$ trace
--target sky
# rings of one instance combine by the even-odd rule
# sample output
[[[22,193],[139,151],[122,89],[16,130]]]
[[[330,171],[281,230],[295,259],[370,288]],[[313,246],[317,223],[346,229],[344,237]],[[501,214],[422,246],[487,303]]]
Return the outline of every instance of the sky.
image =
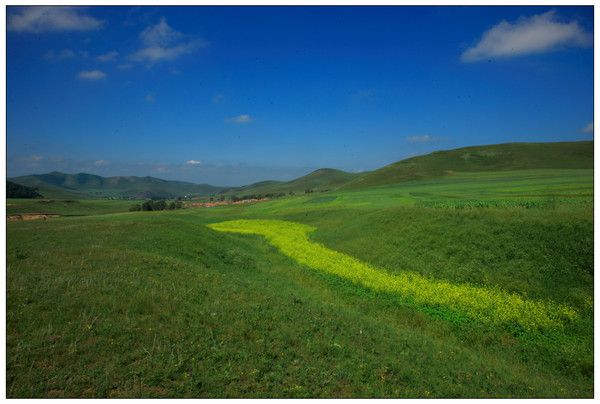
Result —
[[[37,7],[7,7],[7,176],[58,171],[71,173],[84,172],[107,176],[137,175],[232,186],[270,179],[288,180],[325,166],[355,172],[372,170],[411,156],[463,146],[515,142],[593,140],[593,7],[110,7]]]

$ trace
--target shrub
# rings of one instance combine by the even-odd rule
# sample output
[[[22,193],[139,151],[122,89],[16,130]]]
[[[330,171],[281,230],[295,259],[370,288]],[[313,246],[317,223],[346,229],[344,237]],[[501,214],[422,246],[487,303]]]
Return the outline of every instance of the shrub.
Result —
[[[134,207],[130,208],[130,210],[155,211],[180,209],[183,208],[183,202],[180,200],[172,201],[168,203],[166,200],[148,200],[143,203],[139,209],[134,209]]]

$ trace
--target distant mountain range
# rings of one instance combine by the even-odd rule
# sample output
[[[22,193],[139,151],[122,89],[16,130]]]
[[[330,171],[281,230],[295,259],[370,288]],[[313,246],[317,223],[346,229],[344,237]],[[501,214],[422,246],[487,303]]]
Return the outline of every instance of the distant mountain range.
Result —
[[[169,199],[187,196],[204,196],[217,193],[226,189],[222,187],[178,181],[170,181],[152,177],[121,176],[113,177],[104,177],[96,175],[82,173],[76,174],[67,174],[55,171],[47,174],[22,176],[11,178],[12,182],[37,189],[45,198],[107,198],[156,199]]]
[[[10,178],[12,182],[29,187],[36,188],[45,198],[126,198],[139,199],[160,198],[169,199],[186,196],[205,196],[217,194],[238,195],[254,195],[300,193],[311,190],[316,192],[339,189],[355,189],[451,175],[456,172],[471,172],[534,169],[594,169],[594,149],[592,141],[574,142],[532,143],[511,143],[494,145],[476,146],[436,152],[403,160],[370,172],[354,173],[328,168],[319,169],[309,174],[290,181],[264,181],[240,187],[223,187],[177,181],[169,181],[152,177],[105,177],[89,174],[68,174],[57,172],[39,175],[32,175]]]

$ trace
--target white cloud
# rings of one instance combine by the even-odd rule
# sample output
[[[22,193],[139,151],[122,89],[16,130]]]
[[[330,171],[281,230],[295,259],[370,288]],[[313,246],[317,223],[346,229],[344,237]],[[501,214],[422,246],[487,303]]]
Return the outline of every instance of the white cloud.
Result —
[[[109,161],[100,159],[94,162],[94,166],[98,166],[97,167],[101,166],[105,166],[109,164]]]
[[[155,95],[152,93],[147,93],[145,97],[145,101],[149,103],[153,103],[155,100]]]
[[[103,26],[103,22],[95,18],[82,14],[79,10],[72,7],[52,6],[30,6],[22,9],[9,15],[7,29],[10,31],[35,33],[48,32],[75,31],[86,31],[99,29]]]
[[[430,142],[434,140],[432,136],[428,135],[419,135],[415,136],[410,136],[406,138],[407,141],[411,143],[425,143]]]
[[[76,54],[73,50],[67,49],[63,49],[62,51],[58,51],[50,50],[43,56],[47,60],[58,61],[66,59],[73,58],[77,55]]]
[[[594,124],[593,122],[589,122],[583,129],[582,127],[582,131],[586,133],[593,133],[594,131]]]
[[[504,20],[494,26],[484,33],[477,45],[466,50],[461,56],[462,62],[475,62],[491,58],[506,58],[530,54],[547,52],[570,46],[590,46],[592,42],[592,37],[584,31],[577,21],[565,23],[557,21],[555,10],[551,10],[545,13],[528,17],[522,17],[513,24]]]
[[[140,33],[140,38],[144,46],[132,55],[131,59],[135,61],[153,63],[175,59],[183,55],[191,53],[199,48],[209,45],[206,41],[198,39],[187,40],[185,35],[175,30],[167,24],[165,18],[161,18],[160,22],[153,26],[148,27]]]
[[[187,166],[188,165],[192,165],[192,166],[196,165],[200,165],[201,163],[201,161],[197,160],[190,160],[186,161]]]
[[[107,76],[106,75],[103,71],[99,70],[83,70],[85,71],[81,71],[78,75],[78,78],[84,80],[99,80],[103,79]]]
[[[115,60],[118,55],[118,52],[114,51],[111,51],[104,54],[97,56],[96,59],[103,62],[106,62]]]
[[[226,119],[227,122],[231,122],[237,124],[243,124],[250,123],[252,120],[251,116],[247,114],[243,114],[238,116],[237,116]]]
[[[197,46],[192,43],[186,43],[170,47],[152,46],[141,49],[132,55],[132,60],[140,62],[158,62],[162,61],[173,60],[183,55],[188,54],[197,49]]]
[[[140,37],[145,45],[150,46],[156,45],[159,46],[168,46],[176,42],[182,38],[183,34],[175,30],[171,26],[170,27],[163,16],[159,23],[153,26],[148,27],[140,33]]]

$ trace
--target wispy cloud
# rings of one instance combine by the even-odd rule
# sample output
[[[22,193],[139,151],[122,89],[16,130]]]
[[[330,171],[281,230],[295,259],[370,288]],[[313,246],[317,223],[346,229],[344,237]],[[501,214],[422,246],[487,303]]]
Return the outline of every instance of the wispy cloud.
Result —
[[[373,98],[375,95],[375,90],[371,89],[364,89],[366,90],[361,90],[356,92],[352,94],[352,98],[354,101],[358,101],[367,100]]]
[[[592,37],[584,31],[577,21],[565,23],[558,21],[555,10],[551,10],[545,13],[521,18],[514,23],[502,21],[485,32],[479,42],[474,46],[462,53],[461,58],[462,62],[475,62],[492,58],[507,58],[531,54],[547,52],[566,47],[577,47],[590,46],[592,42]]]
[[[62,51],[58,51],[50,50],[44,55],[44,59],[54,61],[60,61],[66,59],[75,58],[76,54],[73,50],[69,49],[63,49]]]
[[[133,61],[152,63],[173,60],[183,55],[191,53],[201,47],[207,46],[208,42],[197,38],[192,40],[182,33],[175,30],[167,23],[165,18],[162,18],[158,24],[148,27],[140,33],[140,38],[144,46],[131,56]]]
[[[237,124],[246,124],[252,122],[252,118],[250,115],[246,114],[242,114],[234,117],[228,118],[227,117],[226,122],[229,122]]]
[[[406,140],[410,143],[427,143],[433,141],[434,139],[432,136],[428,135],[415,135],[417,136],[412,136],[406,137]]]
[[[84,80],[88,80],[92,81],[104,79],[106,75],[103,71],[99,70],[84,70],[79,73],[77,77],[80,79]]]
[[[171,171],[168,165],[156,165],[153,169],[154,172],[162,174],[167,173],[168,173]]]
[[[217,104],[215,105],[222,104],[225,100],[225,99],[224,95],[220,94],[217,94],[213,96],[211,100],[213,104]]]
[[[56,6],[30,6],[22,9],[9,15],[7,29],[10,31],[34,33],[72,31],[86,31],[99,29],[103,26],[103,22],[93,17],[84,14],[78,9],[72,7]]]
[[[589,122],[586,126],[582,128],[582,131],[586,133],[593,133],[594,131],[594,124],[593,122]]]
[[[192,165],[190,166],[200,165],[201,163],[201,161],[197,160],[188,160],[187,162],[186,160],[186,165]]]
[[[97,56],[96,59],[102,62],[107,62],[112,61],[116,59],[118,55],[118,52],[114,51],[111,51],[104,54]]]
[[[102,160],[97,160],[94,162],[94,166],[100,167],[101,166],[105,166],[109,164],[109,161],[101,159]]]

